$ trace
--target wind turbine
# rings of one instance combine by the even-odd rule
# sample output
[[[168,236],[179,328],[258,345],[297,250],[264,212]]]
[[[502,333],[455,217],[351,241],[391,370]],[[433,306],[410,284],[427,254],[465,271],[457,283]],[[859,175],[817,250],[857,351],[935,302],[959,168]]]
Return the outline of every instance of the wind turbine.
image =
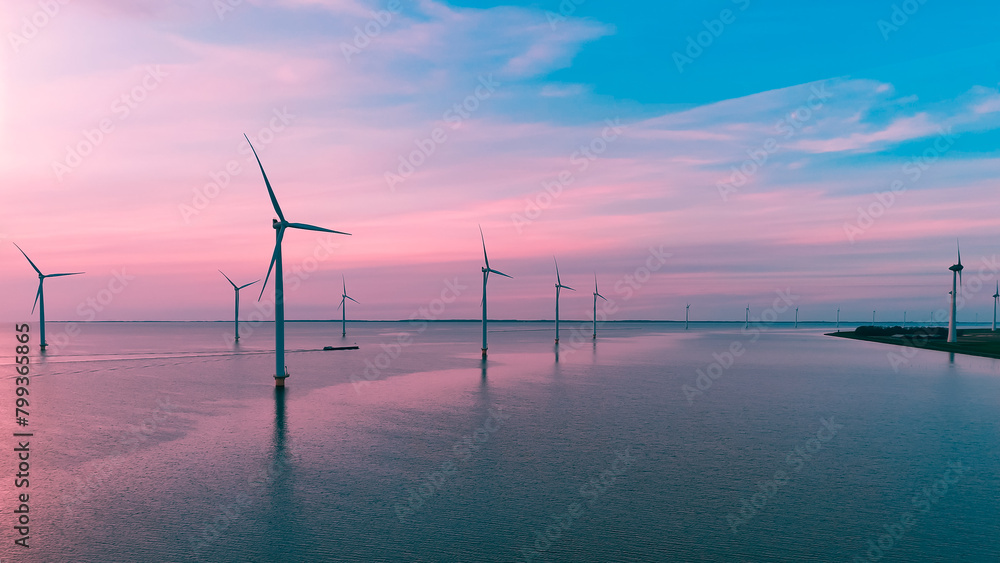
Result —
[[[876,314],[876,310],[873,310],[873,317],[872,326],[875,326],[876,324],[875,318]]]
[[[272,205],[279,219],[272,219],[272,225],[276,233],[276,242],[271,263],[258,300],[262,297],[272,270],[275,270],[275,337],[276,341],[275,360],[275,387],[284,387],[284,379],[289,375],[284,364],[284,300],[281,244],[286,227],[290,228],[348,235],[347,233],[300,223],[290,223],[285,219],[259,158],[248,137],[245,135],[259,165]]]
[[[38,275],[39,283],[35,301],[31,312],[33,313],[37,305],[39,309],[40,341],[40,349],[44,351],[47,346],[45,335],[45,311],[44,304],[43,283],[45,278],[66,276],[83,274],[85,272],[48,274],[43,274],[20,247],[14,243],[14,244],[25,257]]]
[[[798,324],[798,315],[799,309],[797,306],[795,309],[795,315],[794,328],[797,328]]]
[[[685,319],[685,330],[688,330],[689,320],[689,314],[690,304],[686,304]]]
[[[947,342],[957,342],[957,325],[956,317],[957,309],[956,305],[957,293],[961,285],[960,281],[964,267],[961,263],[960,246],[958,246],[958,263],[948,268],[953,272],[953,286],[951,294],[951,304]]]
[[[483,279],[482,318],[482,357],[485,361],[487,357],[488,344],[487,343],[487,307],[486,292],[488,277],[491,272],[511,279],[513,277],[493,269],[489,265],[484,236],[480,225],[481,238],[484,254],[485,267],[482,267]]]
[[[239,291],[260,281],[259,279],[255,281],[238,287],[226,274],[219,269],[220,273],[226,278],[233,287],[235,292],[235,318],[234,322],[235,334],[235,341],[238,342],[240,338],[239,329]]]
[[[346,294],[346,280],[342,274],[343,289],[342,300],[337,309],[342,309],[342,337],[346,337],[346,300],[350,300],[356,303],[360,304],[353,298]]]
[[[574,291],[576,290],[562,284],[559,274],[557,261],[554,259],[557,276],[557,283],[555,284],[556,292],[556,304],[555,327],[555,343],[558,344],[559,340],[559,302],[560,290],[564,288]]]
[[[746,308],[746,312],[745,329],[749,329],[749,314],[750,310],[749,303]]]
[[[993,296],[994,300],[994,313],[993,320],[992,331],[996,332],[997,314],[997,303],[1000,298],[1000,281],[997,284],[996,292]]]
[[[596,330],[597,326],[597,301],[598,297],[606,301],[608,300],[604,296],[599,293],[598,288],[596,273],[595,274],[595,280],[594,301],[593,333],[593,339],[596,339],[597,334]]]
[[[839,333],[840,323],[840,308],[837,309],[836,322],[836,328]]]

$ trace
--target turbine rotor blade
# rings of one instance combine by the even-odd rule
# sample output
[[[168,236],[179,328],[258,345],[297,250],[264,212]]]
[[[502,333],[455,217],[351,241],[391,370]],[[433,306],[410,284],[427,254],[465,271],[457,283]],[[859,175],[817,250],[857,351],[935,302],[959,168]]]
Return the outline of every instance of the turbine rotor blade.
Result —
[[[598,293],[595,293],[595,296],[599,297],[604,300],[607,301],[607,299],[602,295]]]
[[[30,312],[34,313],[36,307],[40,297],[41,297],[42,293],[42,281],[40,280],[37,292],[36,293],[36,298],[33,304],[32,311]]]
[[[481,237],[484,253],[484,257],[486,268],[489,269],[488,255],[487,254],[483,232],[480,224],[479,229],[481,233]]]
[[[246,139],[250,145],[259,166],[274,209],[281,221],[285,222],[284,217],[274,193],[262,165],[261,161],[247,135],[245,134]]]
[[[559,274],[558,265],[557,261],[554,256],[554,261],[557,274],[557,285],[561,286],[561,282]]]
[[[306,224],[296,223],[288,223],[287,227],[299,229],[303,230],[307,230],[332,233],[346,235],[350,236],[350,233],[342,232],[324,228],[310,225]]]
[[[220,272],[234,288],[235,289],[242,289],[238,287],[237,286],[220,268],[219,270]]]
[[[43,275],[43,277],[47,278],[52,277],[56,277],[67,276],[84,274],[86,272],[78,272],[74,273],[62,273]]]
[[[247,284],[238,287],[237,290],[241,290],[242,289],[250,286],[262,280],[257,279],[259,280],[256,280]]]
[[[339,310],[344,306],[345,302],[343,298],[342,299],[340,303],[337,308],[337,310]]]
[[[258,301],[262,298],[263,293],[267,286],[270,275],[277,260],[283,235],[284,230],[283,228],[278,231],[277,239],[274,251],[272,255],[272,259],[259,296]]]
[[[487,274],[492,273],[493,273],[509,278],[513,279],[513,277],[499,271],[487,268]]]
[[[42,273],[33,262],[21,248],[15,243],[13,243],[18,249],[25,257],[34,270],[40,275],[44,275]]]
[[[360,304],[360,303],[353,298],[349,296],[345,296],[345,297],[353,302]]]

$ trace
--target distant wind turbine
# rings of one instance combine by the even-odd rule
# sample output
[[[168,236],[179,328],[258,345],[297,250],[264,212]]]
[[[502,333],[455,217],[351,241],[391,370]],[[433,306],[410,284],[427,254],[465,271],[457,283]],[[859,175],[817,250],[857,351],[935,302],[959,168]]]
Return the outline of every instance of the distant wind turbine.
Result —
[[[597,333],[597,299],[600,298],[606,301],[608,300],[605,297],[599,293],[598,288],[597,278],[595,272],[595,280],[594,301],[593,333],[593,339],[596,339]]]
[[[875,320],[876,310],[873,310],[873,318],[872,325],[875,326],[876,322]]]
[[[685,330],[688,330],[689,320],[689,314],[690,304],[686,304],[685,319]]]
[[[557,261],[554,259],[557,276],[557,283],[555,284],[556,292],[555,338],[555,343],[558,344],[559,340],[559,304],[560,290],[564,288],[570,290],[575,291],[575,289],[561,284],[561,280],[559,274]]]
[[[25,257],[34,270],[37,272],[39,283],[35,301],[33,305],[32,313],[37,305],[39,309],[40,341],[40,349],[44,351],[47,346],[45,331],[45,315],[43,285],[44,279],[52,277],[58,277],[83,274],[85,272],[48,274],[43,274],[39,269],[20,247],[14,243],[14,244]]]
[[[839,332],[840,324],[840,308],[837,309],[836,322],[836,327]]]
[[[350,300],[356,303],[360,304],[353,298],[349,296],[346,292],[346,280],[342,274],[343,290],[342,299],[337,309],[342,309],[342,337],[346,337],[346,300]]]
[[[957,342],[957,324],[956,319],[957,309],[956,305],[957,293],[961,285],[960,281],[964,267],[961,263],[960,246],[958,247],[958,263],[948,268],[953,272],[953,286],[951,294],[951,303],[948,334],[947,342]]]
[[[994,311],[993,318],[992,331],[996,332],[997,316],[997,304],[1000,299],[1000,281],[997,284],[996,292],[993,296],[994,300]]]
[[[227,279],[234,289],[235,293],[235,318],[234,322],[235,336],[235,341],[240,341],[239,326],[239,291],[260,281],[259,279],[253,282],[241,286],[237,286],[226,274],[219,269],[220,273]]]
[[[794,328],[797,328],[798,324],[798,315],[799,309],[797,306],[795,309],[795,315]]]
[[[483,279],[482,318],[482,357],[485,361],[487,357],[488,346],[487,339],[487,301],[486,294],[488,277],[491,272],[511,279],[513,277],[493,269],[489,265],[484,236],[480,225],[481,238],[484,254],[485,267],[482,267]]]
[[[904,311],[903,316],[903,328],[907,327],[906,326],[907,321],[906,320],[906,311]]]
[[[749,329],[749,314],[750,310],[749,303],[746,308],[746,312],[745,329]]]
[[[284,364],[284,305],[282,260],[281,245],[285,229],[290,228],[348,235],[347,233],[300,223],[290,223],[285,219],[259,158],[248,137],[245,135],[259,165],[272,205],[279,219],[272,219],[272,225],[276,233],[276,242],[271,263],[258,300],[262,297],[272,270],[275,270],[275,337],[276,341],[275,360],[275,383],[277,387],[284,387],[284,379],[289,375]]]

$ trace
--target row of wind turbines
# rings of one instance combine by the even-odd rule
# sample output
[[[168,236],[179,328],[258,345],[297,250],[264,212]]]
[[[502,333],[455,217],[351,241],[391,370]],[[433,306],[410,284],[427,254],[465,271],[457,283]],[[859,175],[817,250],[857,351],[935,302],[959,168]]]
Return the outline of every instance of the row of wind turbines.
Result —
[[[309,230],[350,236],[348,233],[306,224],[289,222],[284,216],[262,164],[249,138],[245,135],[260,169],[273,209],[279,218],[271,220],[276,240],[270,264],[258,297],[258,301],[262,298],[273,270],[275,296],[274,313],[275,335],[275,383],[277,387],[284,387],[284,379],[289,376],[284,360],[284,291],[282,261],[282,243],[286,229]],[[43,284],[46,278],[80,275],[85,272],[44,274],[20,247],[15,245],[39,276],[39,284],[32,313],[37,306],[39,310],[41,349],[46,349]],[[484,251],[482,313],[482,358],[486,360],[488,352],[487,331],[487,284],[490,273],[509,278],[513,277],[490,267],[484,235],[480,226],[481,239]],[[948,336],[948,342],[957,342],[956,314],[957,310],[956,299],[963,269],[959,247],[957,263],[949,268],[953,275]],[[556,272],[555,343],[559,344],[559,306],[561,290],[577,291],[562,283],[557,262],[554,258]],[[239,291],[259,282],[258,280],[239,286],[220,270],[222,274],[233,287],[235,295],[235,340],[239,341]],[[342,275],[343,286],[342,299],[338,307],[342,312],[342,336],[346,336],[346,300],[358,302],[346,292],[346,280]],[[597,338],[597,299],[608,300],[599,292],[596,273],[593,297],[593,338]],[[997,306],[1000,301],[1000,282],[998,282],[994,300],[993,330],[996,330]],[[690,304],[685,306],[685,330],[688,326]],[[749,325],[750,305],[746,309],[746,324]],[[837,314],[838,328],[840,312],[838,307]],[[798,320],[798,308],[796,308],[796,325]]]

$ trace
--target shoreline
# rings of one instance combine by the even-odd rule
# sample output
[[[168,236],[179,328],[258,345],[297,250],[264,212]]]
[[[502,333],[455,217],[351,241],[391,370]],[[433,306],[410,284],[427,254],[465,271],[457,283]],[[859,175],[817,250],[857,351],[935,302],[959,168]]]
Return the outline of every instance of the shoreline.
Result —
[[[827,333],[826,336],[901,346],[919,349],[924,349],[996,359],[1000,359],[1000,331],[994,332],[989,329],[970,329],[958,332],[958,342],[952,343],[942,340],[910,335],[904,337],[892,336],[860,335],[854,332],[843,332]]]

